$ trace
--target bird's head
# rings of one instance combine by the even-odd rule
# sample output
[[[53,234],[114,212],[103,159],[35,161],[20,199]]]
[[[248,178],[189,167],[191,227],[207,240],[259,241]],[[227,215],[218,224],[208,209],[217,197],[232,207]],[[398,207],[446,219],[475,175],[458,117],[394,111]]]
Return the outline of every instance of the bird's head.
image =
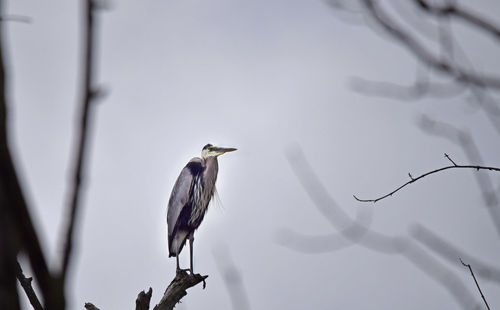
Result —
[[[218,147],[211,144],[208,144],[203,147],[201,155],[202,158],[215,157],[216,157],[223,154],[227,152],[231,152],[237,150],[236,148],[228,148]]]

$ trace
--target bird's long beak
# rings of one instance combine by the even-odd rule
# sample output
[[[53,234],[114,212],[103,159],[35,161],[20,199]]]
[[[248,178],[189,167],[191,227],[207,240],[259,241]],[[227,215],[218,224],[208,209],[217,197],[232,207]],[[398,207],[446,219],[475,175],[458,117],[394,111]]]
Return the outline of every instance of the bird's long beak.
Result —
[[[237,150],[236,148],[229,148],[217,147],[212,150],[220,155],[225,153],[230,152]]]

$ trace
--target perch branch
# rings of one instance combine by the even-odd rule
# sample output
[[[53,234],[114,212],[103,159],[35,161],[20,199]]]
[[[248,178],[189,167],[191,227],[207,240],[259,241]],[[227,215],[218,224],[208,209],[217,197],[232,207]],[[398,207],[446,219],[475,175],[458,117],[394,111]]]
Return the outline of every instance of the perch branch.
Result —
[[[182,270],[177,272],[176,276],[167,288],[162,298],[159,303],[155,306],[153,310],[169,310],[173,309],[176,304],[187,294],[186,290],[202,282],[203,282],[203,288],[207,287],[206,286],[205,279],[209,276],[207,275],[203,276],[199,274],[189,274],[185,271]]]
[[[470,264],[466,264],[462,261],[461,257],[460,260],[462,264],[462,265],[468,268],[474,280],[477,287],[484,302],[488,310],[490,310],[490,308],[485,298],[479,285],[477,280],[471,267]]]
[[[423,174],[410,180],[389,193],[375,199],[360,199],[354,195],[353,196],[357,201],[362,202],[371,202],[375,203],[390,196],[391,196],[405,187],[425,177],[445,170],[454,169],[473,169],[478,171],[481,170],[487,170],[500,172],[500,168],[496,167],[481,166],[475,165],[458,165],[454,164],[454,165],[443,167]]]
[[[25,292],[34,310],[43,310],[43,308],[31,284],[33,279],[31,277],[27,278],[25,276],[19,263],[20,262],[17,262],[16,271],[16,276],[21,286]]]

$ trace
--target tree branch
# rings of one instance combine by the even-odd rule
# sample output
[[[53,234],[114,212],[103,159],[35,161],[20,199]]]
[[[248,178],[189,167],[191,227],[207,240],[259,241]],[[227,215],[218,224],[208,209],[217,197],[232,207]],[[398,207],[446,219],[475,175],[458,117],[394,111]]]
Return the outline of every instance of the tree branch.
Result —
[[[52,283],[52,278],[34,226],[29,212],[29,208],[24,196],[12,157],[8,141],[8,124],[9,114],[6,90],[7,86],[6,68],[3,51],[5,42],[4,43],[3,27],[4,23],[0,21],[0,38],[2,38],[0,45],[0,196],[2,196],[0,207],[0,216],[6,215],[6,221],[13,225],[12,234],[3,236],[9,240],[13,240],[20,239],[20,249],[13,249],[12,253],[1,253],[7,257],[10,255],[15,258],[19,250],[24,250],[28,256],[30,264],[39,285],[45,301],[50,299],[50,295]]]
[[[96,94],[93,88],[93,67],[95,30],[94,17],[96,9],[95,0],[87,0],[85,3],[84,13],[85,18],[83,48],[84,48],[83,71],[83,79],[80,117],[79,124],[80,126],[78,134],[75,165],[73,175],[73,183],[70,191],[69,214],[68,222],[64,242],[62,266],[60,277],[64,280],[66,277],[72,251],[74,234],[75,222],[79,210],[80,204],[81,191],[87,143],[92,104]]]
[[[390,196],[391,196],[405,187],[425,177],[445,170],[454,169],[473,169],[478,171],[481,170],[487,170],[500,172],[500,168],[496,167],[481,166],[473,165],[458,165],[454,164],[454,165],[443,167],[423,174],[417,177],[413,178],[409,181],[387,194],[374,199],[360,199],[354,195],[353,196],[357,201],[362,202],[371,202],[375,203]]]
[[[405,30],[393,19],[373,0],[364,0],[363,2],[368,11],[377,23],[389,34],[400,42],[406,47],[419,59],[424,63],[442,72],[447,74],[460,81],[482,87],[500,88],[500,77],[476,74],[475,72],[469,71],[455,63],[438,56],[428,49],[415,37]]]
[[[155,306],[153,310],[169,310],[173,309],[176,304],[187,294],[186,290],[196,285],[201,282],[203,282],[203,288],[207,287],[206,286],[205,279],[209,276],[207,275],[203,276],[199,274],[189,274],[185,271],[182,270],[177,272],[176,276],[167,288],[162,298],[159,303]]]
[[[19,263],[17,261],[16,276],[21,286],[25,292],[34,310],[43,310],[43,308],[31,284],[32,282],[32,277],[26,278]]]
[[[490,310],[490,308],[486,300],[484,295],[483,294],[481,289],[476,278],[470,265],[471,264],[466,264],[462,261],[461,257],[460,260],[463,266],[468,267],[477,287],[484,302],[488,310]]]
[[[425,0],[415,0],[419,7],[428,13],[433,14],[439,16],[450,16],[459,18],[488,32],[498,39],[500,39],[500,28],[492,23],[491,21],[487,21],[485,18],[475,14],[469,9],[465,9],[455,4],[448,3],[442,6],[434,5]]]
[[[148,292],[142,291],[138,294],[138,296],[136,300],[136,310],[148,310],[150,305],[150,301],[152,296],[152,288],[149,288]]]

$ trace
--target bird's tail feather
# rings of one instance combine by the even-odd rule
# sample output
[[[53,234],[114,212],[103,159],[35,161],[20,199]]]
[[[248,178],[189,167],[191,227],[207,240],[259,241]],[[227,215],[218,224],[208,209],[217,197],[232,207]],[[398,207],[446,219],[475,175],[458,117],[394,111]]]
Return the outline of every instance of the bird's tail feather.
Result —
[[[180,253],[186,241],[189,232],[185,230],[176,230],[178,231],[174,231],[173,236],[174,237],[170,236],[169,241],[169,257],[176,256],[177,256],[177,253]]]

